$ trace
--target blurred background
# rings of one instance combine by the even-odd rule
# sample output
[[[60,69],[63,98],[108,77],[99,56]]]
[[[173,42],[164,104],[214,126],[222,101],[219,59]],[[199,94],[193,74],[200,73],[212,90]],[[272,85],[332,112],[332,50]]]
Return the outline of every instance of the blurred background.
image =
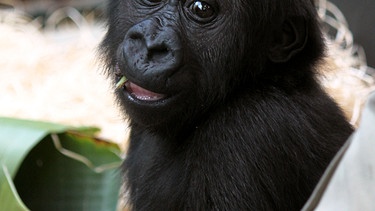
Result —
[[[368,66],[375,67],[375,0],[329,0],[334,4],[338,7],[338,8],[345,16],[348,25],[353,35],[355,42],[363,47],[366,53]],[[324,1],[320,0],[318,1]]]
[[[105,14],[105,1],[100,0],[1,0],[0,6],[0,116],[15,117],[38,120],[43,120],[78,126],[96,126],[102,129],[100,137],[123,144],[127,136],[127,128],[113,100],[112,88],[104,73],[98,58],[98,46],[105,33],[105,26],[103,18]]]
[[[103,8],[104,2],[103,0],[1,0],[2,4],[15,7],[24,11],[30,14],[34,14],[35,16],[44,15],[48,14],[48,12],[52,12],[57,9],[63,7],[67,6],[76,8],[82,11],[87,11],[100,8]]]
[[[0,0],[0,116],[16,117],[40,120],[45,120],[79,126],[80,125],[97,126],[102,129],[101,137],[123,144],[127,138],[128,129],[114,102],[111,85],[103,73],[97,47],[104,35],[106,27],[104,22],[106,2],[102,0]],[[321,79],[328,91],[342,106],[353,124],[357,124],[362,106],[368,95],[374,88],[374,71],[370,64],[375,65],[375,48],[373,40],[375,33],[375,1],[361,0],[342,0],[338,1],[316,0],[317,9],[323,24],[328,46],[328,57],[321,69],[325,71]],[[350,12],[347,7],[355,8],[354,3],[359,8]],[[346,13],[342,14],[341,7]],[[361,15],[362,19],[357,18]]]

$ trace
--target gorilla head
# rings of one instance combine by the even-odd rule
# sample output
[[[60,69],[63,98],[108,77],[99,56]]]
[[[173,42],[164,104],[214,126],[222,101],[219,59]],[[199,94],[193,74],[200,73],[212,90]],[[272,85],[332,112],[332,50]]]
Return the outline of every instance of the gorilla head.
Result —
[[[299,210],[307,199],[331,159],[352,131],[339,108],[321,88],[316,79],[316,65],[322,57],[324,46],[312,0],[111,0],[109,6],[108,32],[101,46],[108,73],[119,87],[116,91],[119,103],[130,120],[131,132],[129,149],[123,168],[132,208],[136,210]]]

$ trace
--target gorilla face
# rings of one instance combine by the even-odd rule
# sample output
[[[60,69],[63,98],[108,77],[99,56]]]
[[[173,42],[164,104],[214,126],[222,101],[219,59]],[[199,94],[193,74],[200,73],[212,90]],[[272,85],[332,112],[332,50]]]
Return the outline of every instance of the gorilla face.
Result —
[[[291,64],[297,66],[292,60],[308,43],[307,28],[308,16],[306,22],[294,17],[305,15],[306,8],[314,9],[311,3],[307,0],[309,7],[294,9],[300,7],[299,3],[291,4],[292,0],[288,0],[281,2],[265,1],[169,0],[128,0],[118,1],[114,0],[110,2],[109,27],[107,35],[101,46],[104,54],[109,73],[116,83],[125,76],[126,82],[116,91],[120,104],[131,120],[145,126],[152,126],[162,125],[168,127],[192,123],[208,110],[239,93],[248,92],[256,89],[264,84],[263,80],[275,80],[286,71],[274,69],[287,69],[281,65]],[[312,63],[307,52],[305,58],[295,60],[304,61],[306,65]],[[313,50],[313,52],[320,54],[320,50]]]
[[[248,24],[246,15],[241,15],[242,10],[234,9],[238,6],[238,2],[211,1],[174,1],[135,0],[131,1],[116,1],[112,3],[114,15],[110,14],[110,28],[103,46],[107,49],[107,56],[109,60],[110,72],[116,84],[124,75],[127,79],[124,85],[116,91],[118,97],[126,112],[132,120],[145,125],[163,124],[167,122],[173,124],[179,122],[192,120],[212,105],[225,99],[229,92],[235,88],[233,84],[242,85],[251,74],[239,72],[244,66],[244,53],[246,48],[250,48],[247,36],[251,31],[244,25]],[[249,50],[246,57],[255,60],[263,52],[258,52],[254,56]]]

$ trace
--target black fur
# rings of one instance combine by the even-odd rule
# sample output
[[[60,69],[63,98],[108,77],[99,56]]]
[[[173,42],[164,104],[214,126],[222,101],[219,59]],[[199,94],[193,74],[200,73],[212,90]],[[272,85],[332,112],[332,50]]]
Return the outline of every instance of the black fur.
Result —
[[[108,32],[101,46],[102,54],[109,73],[116,83],[124,74],[129,81],[121,88],[116,90],[118,101],[129,120],[131,129],[130,146],[123,168],[130,197],[129,201],[133,210],[298,210],[303,206],[329,162],[352,131],[335,102],[323,91],[316,79],[316,67],[325,51],[312,0],[208,0],[204,1],[190,0],[111,0],[109,7],[109,25]],[[135,84],[154,93],[134,88]],[[148,94],[152,99],[144,98]]]

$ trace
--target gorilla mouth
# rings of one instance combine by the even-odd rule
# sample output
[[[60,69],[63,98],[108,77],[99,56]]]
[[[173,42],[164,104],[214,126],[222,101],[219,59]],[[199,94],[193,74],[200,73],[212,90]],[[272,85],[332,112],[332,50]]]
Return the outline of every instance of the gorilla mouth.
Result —
[[[138,100],[142,101],[146,101],[150,102],[162,100],[163,99],[167,97],[164,94],[156,93],[141,87],[138,85],[128,80],[123,76],[118,82],[116,85],[116,89],[123,88],[130,94],[130,96]]]
[[[154,101],[158,101],[164,99],[166,96],[163,94],[156,93],[145,89],[129,81],[126,81],[124,85],[127,91],[132,97],[142,101],[150,101],[148,102]]]

